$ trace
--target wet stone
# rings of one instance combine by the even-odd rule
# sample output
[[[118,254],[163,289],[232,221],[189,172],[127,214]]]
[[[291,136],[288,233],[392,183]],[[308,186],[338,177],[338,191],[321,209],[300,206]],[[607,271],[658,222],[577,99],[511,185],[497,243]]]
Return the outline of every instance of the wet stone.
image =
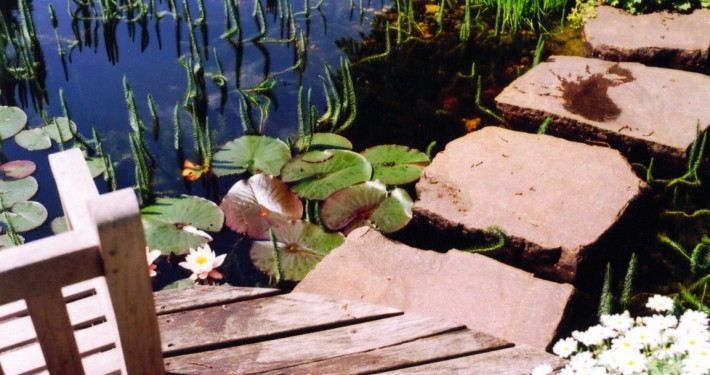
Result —
[[[508,241],[500,259],[532,271],[541,276],[554,280],[575,283],[585,264],[595,264],[586,268],[586,273],[599,274],[597,266],[603,262],[617,237],[626,236],[625,229],[630,218],[635,218],[648,186],[633,173],[628,164],[618,151],[608,148],[573,142],[547,135],[530,134],[494,127],[487,127],[449,143],[444,151],[436,155],[416,186],[418,198],[414,205],[415,216],[444,233],[439,239],[485,232],[488,227],[499,227],[507,233]]]
[[[314,293],[394,307],[409,312],[465,324],[472,330],[480,331],[517,344],[525,344],[544,350],[564,325],[563,318],[569,305],[574,303],[574,288],[568,284],[561,284],[535,278],[530,274],[481,255],[451,250],[445,254],[413,248],[385,237],[380,232],[367,228],[360,228],[351,232],[344,244],[327,255],[306,278],[297,285],[295,291]]]
[[[596,17],[586,19],[584,30],[585,44],[590,57],[595,57],[613,61],[624,61],[639,62],[648,65],[703,72],[710,72],[710,10],[697,10],[691,14],[684,14],[661,12],[643,15],[630,15],[619,9],[607,6],[597,6]]]
[[[549,116],[554,118],[546,133],[570,139],[606,145],[625,151],[630,149],[645,152],[656,158],[657,164],[673,168],[685,165],[686,151],[696,138],[698,125],[703,132],[710,126],[710,107],[707,102],[710,92],[710,76],[678,70],[648,67],[638,63],[616,63],[602,60],[577,57],[553,56],[547,61],[538,65],[506,87],[495,100],[498,109],[512,126],[533,131]]]

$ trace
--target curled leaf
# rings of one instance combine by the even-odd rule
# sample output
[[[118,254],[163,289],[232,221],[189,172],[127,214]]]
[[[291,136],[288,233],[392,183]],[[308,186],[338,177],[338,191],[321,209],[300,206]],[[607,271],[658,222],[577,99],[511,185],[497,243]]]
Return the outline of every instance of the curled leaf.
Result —
[[[303,206],[299,198],[290,191],[284,182],[277,178],[263,174],[257,174],[246,180],[240,180],[232,186],[219,206],[225,214],[227,226],[240,233],[244,233],[253,238],[268,238],[268,228],[279,221],[300,219],[303,214]]]

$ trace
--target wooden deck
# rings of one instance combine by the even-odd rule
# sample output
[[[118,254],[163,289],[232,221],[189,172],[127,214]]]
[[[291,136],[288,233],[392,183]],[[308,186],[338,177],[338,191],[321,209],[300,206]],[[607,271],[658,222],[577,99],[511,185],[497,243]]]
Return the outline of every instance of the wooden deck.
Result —
[[[282,294],[274,289],[227,287],[195,287],[155,293],[155,297],[167,373],[192,374],[239,374],[258,373],[281,374],[343,374],[388,372],[403,373],[527,374],[538,364],[545,363],[559,366],[563,363],[555,356],[532,348],[517,346],[492,336],[471,330],[459,324],[402,312],[396,309],[352,301],[337,300],[311,294],[299,293]],[[102,340],[101,334],[112,327],[105,322],[102,306],[96,304],[91,282],[65,288],[64,294],[72,300],[68,307],[88,373],[104,373],[112,370],[116,353],[113,343]],[[22,302],[3,306],[0,311],[0,359],[6,374],[40,373],[44,368],[29,368],[25,365],[42,353],[33,341],[34,333]]]

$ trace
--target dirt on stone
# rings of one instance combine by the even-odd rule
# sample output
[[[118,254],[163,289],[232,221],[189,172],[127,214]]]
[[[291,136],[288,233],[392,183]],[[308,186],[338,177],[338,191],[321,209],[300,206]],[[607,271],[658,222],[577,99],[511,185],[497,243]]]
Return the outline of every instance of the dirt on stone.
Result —
[[[634,80],[632,73],[628,70],[615,65],[608,69],[606,73],[598,73],[592,74],[586,77],[578,76],[573,80],[569,80],[561,76],[557,76],[561,83],[560,88],[562,92],[562,97],[564,101],[564,108],[572,113],[577,114],[589,120],[601,122],[610,121],[618,118],[621,113],[621,109],[610,98],[607,91],[610,87],[614,87]],[[613,75],[620,78],[609,77],[609,75]]]

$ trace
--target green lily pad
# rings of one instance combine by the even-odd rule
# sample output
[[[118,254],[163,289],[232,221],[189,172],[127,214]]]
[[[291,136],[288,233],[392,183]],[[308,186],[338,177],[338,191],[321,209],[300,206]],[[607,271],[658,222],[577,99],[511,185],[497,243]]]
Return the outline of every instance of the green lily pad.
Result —
[[[194,196],[183,196],[178,198],[157,198],[156,203],[141,210],[141,215],[148,247],[152,249],[160,249],[162,253],[167,255],[173,252],[178,255],[187,253],[190,248],[195,249],[209,242],[212,238],[203,231],[217,232],[221,230],[224,220],[224,215],[216,204],[206,199]]]
[[[16,232],[26,232],[41,226],[46,220],[48,216],[48,213],[45,207],[41,203],[30,201],[25,201],[14,204],[9,211],[0,214],[0,223],[7,225],[8,216]]]
[[[339,230],[346,228],[345,232],[366,224],[371,215],[387,197],[388,193],[385,185],[378,181],[368,181],[345,188],[333,194],[324,201],[320,212],[323,223],[331,230]]]
[[[346,138],[340,135],[333,133],[314,133],[310,138],[310,143],[308,143],[308,150],[329,149],[343,149],[352,150],[353,146],[351,142]],[[300,150],[304,149],[306,141],[303,138],[299,138],[296,143],[295,146]]]
[[[167,285],[160,290],[164,290],[179,289],[184,288],[191,287],[195,285],[195,281],[192,280],[188,278],[184,278],[186,279],[181,279]]]
[[[329,150],[325,151],[310,151],[295,158],[286,163],[282,169],[282,179],[286,182],[295,182],[291,189],[297,194],[307,199],[322,200],[341,189],[370,179],[372,168],[369,162],[360,154],[346,150]]]
[[[31,129],[24,130],[15,135],[15,141],[17,145],[30,151],[43,150],[51,148],[52,144],[51,139],[47,133],[44,128],[35,128]]]
[[[18,245],[16,245],[8,234],[2,234],[4,235],[0,235],[0,249],[13,247]],[[23,237],[18,235],[18,239],[20,240],[20,244],[22,244],[26,241]]]
[[[281,140],[264,136],[247,135],[238,138],[227,143],[214,153],[211,165],[213,173],[218,176],[222,176],[243,173],[247,170],[253,174],[263,173],[271,175],[278,175],[282,167],[290,159],[290,151],[287,145]]]
[[[426,166],[430,163],[429,157],[423,152],[405,146],[397,145],[379,145],[360,152],[372,164],[374,171],[373,179],[377,179],[389,185],[397,185],[409,183],[417,180]]]
[[[370,218],[371,222],[381,231],[385,233],[391,233],[399,230],[406,226],[411,220],[413,215],[412,211],[413,203],[412,199],[406,191],[400,188],[395,188],[390,194],[379,206],[375,211]]]
[[[18,160],[12,161],[0,165],[0,176],[2,176],[2,179],[8,178],[13,179],[21,179],[30,176],[36,170],[36,166],[32,161],[24,160]]]
[[[51,229],[54,234],[58,234],[63,233],[68,231],[68,225],[65,216],[61,216],[55,218],[51,221],[50,226]]]
[[[3,208],[9,208],[17,203],[29,200],[38,190],[38,182],[32,177],[26,177],[21,179],[9,181],[0,180],[0,198],[2,198]]]
[[[366,225],[373,225],[383,232],[390,233],[399,230],[408,224],[412,217],[412,210],[413,202],[405,190],[398,188],[388,193],[385,185],[379,181],[367,181],[367,182],[351,186],[334,193],[323,203],[320,214],[325,225],[331,230],[341,230],[346,234],[358,227]]]
[[[57,126],[59,126],[59,130],[61,130],[61,138],[63,142],[73,139],[73,134],[75,134],[77,130],[77,125],[65,117],[55,117],[51,123],[46,124],[43,128],[52,140],[58,143],[60,142],[60,135]]]
[[[27,122],[27,116],[24,111],[16,107],[0,106],[0,139],[4,140],[10,138],[16,134],[22,129],[23,129]]]
[[[86,157],[85,155],[85,160],[88,166],[92,178],[95,178],[103,174],[106,170],[106,166],[103,157]]]
[[[289,190],[288,186],[278,178],[258,173],[247,180],[240,180],[232,186],[221,202],[220,207],[225,215],[227,226],[237,232],[246,234],[252,238],[263,239],[268,238],[268,228],[280,221],[301,219],[303,212],[303,206],[299,198]]]
[[[315,266],[322,258],[345,241],[345,237],[339,233],[326,233],[322,227],[303,220],[282,222],[272,228],[277,240],[277,246],[281,268],[284,280],[302,280]],[[254,241],[250,250],[250,256],[256,268],[272,277],[276,275],[271,241]]]

